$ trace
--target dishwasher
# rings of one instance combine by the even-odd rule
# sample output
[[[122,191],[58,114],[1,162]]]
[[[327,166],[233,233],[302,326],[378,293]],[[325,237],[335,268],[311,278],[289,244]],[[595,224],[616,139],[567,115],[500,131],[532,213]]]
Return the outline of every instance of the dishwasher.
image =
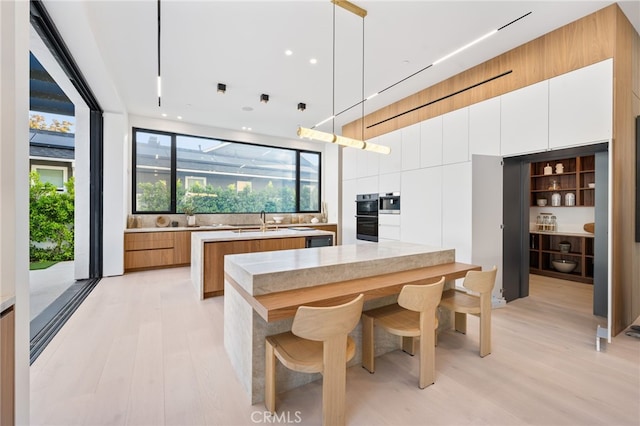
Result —
[[[320,235],[316,236],[305,236],[305,248],[320,247],[329,246],[333,246],[333,235]]]

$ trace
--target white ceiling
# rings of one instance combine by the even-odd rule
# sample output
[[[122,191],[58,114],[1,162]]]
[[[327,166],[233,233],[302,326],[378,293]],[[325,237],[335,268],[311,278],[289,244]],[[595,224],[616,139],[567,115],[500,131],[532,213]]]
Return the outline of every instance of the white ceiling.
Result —
[[[354,1],[369,12],[363,23],[362,19],[340,8],[335,8],[335,80],[333,76],[333,4],[328,0],[282,1],[192,1],[162,0],[162,107],[158,107],[156,92],[157,55],[157,1],[74,1],[44,0],[45,5],[105,111],[117,111],[124,107],[130,114],[160,118],[163,112],[173,121],[179,114],[184,122],[237,130],[250,126],[254,133],[294,138],[297,126],[311,127],[322,120],[359,102],[364,97],[381,90],[412,74],[471,41],[526,14],[531,14],[463,52],[412,77],[364,104],[365,114],[401,99],[612,3],[606,1]],[[618,2],[640,33],[640,1]],[[362,115],[362,107],[358,106],[336,117],[335,129],[338,134],[342,125]],[[217,82],[226,83],[228,91],[223,95],[216,92]],[[259,102],[260,93],[269,94],[270,100],[266,105]],[[307,110],[301,113],[296,107],[299,102],[307,103]],[[329,122],[318,129],[331,131],[333,124]],[[308,63],[312,56],[319,61],[315,66]],[[290,57],[284,54],[286,48],[294,52]]]

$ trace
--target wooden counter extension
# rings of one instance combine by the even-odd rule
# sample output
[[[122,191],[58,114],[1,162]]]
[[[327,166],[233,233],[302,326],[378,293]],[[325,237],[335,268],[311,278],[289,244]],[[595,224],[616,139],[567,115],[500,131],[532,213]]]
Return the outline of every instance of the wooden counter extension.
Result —
[[[437,282],[443,275],[447,281],[463,278],[469,270],[481,270],[480,266],[456,262],[404,271],[322,285],[309,288],[296,289],[277,292],[256,296],[251,296],[229,276],[225,276],[226,280],[247,300],[258,314],[267,322],[271,322],[293,317],[299,306],[330,306],[345,303],[361,294],[365,294],[365,301],[398,294],[405,284],[426,284]]]

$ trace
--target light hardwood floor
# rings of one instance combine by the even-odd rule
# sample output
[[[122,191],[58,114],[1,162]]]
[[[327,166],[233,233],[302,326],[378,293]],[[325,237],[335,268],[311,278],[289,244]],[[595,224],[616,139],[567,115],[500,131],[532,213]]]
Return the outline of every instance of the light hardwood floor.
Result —
[[[321,423],[321,381],[316,382],[278,396],[278,418],[265,420],[263,404],[252,405],[235,376],[223,347],[223,301],[221,297],[199,301],[190,282],[188,267],[167,270],[131,273],[124,276],[103,279],[31,367],[31,425],[247,425],[269,423],[314,425]],[[531,295],[493,311],[493,353],[485,358],[478,357],[478,318],[470,317],[467,336],[450,331],[441,333],[436,351],[436,383],[422,391],[417,387],[418,359],[396,351],[376,359],[376,374],[370,374],[358,365],[347,370],[347,423],[353,425],[453,425],[479,424],[494,425],[640,425],[640,340],[620,334],[600,352],[595,351],[596,325],[604,319],[591,316],[591,290],[590,286],[532,275]]]

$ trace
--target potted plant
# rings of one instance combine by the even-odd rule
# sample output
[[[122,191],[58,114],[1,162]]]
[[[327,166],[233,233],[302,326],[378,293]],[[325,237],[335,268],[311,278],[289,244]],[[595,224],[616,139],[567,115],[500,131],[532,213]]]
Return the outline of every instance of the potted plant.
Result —
[[[192,226],[196,226],[195,207],[192,202],[189,200],[184,203],[183,207],[183,211],[186,216],[187,222],[187,226],[191,227]]]

